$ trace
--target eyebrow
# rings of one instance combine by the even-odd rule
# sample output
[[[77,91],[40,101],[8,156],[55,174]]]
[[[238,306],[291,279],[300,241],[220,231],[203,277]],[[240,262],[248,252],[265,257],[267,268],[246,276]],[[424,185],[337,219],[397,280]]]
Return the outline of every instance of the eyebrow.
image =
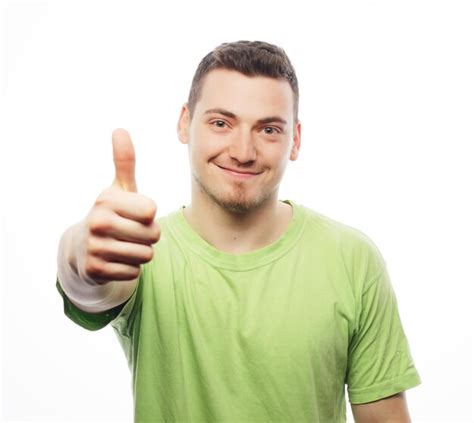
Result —
[[[237,119],[237,116],[233,113],[229,111],[222,108],[213,108],[205,111],[204,114],[210,114],[214,113],[221,114],[225,116],[233,119]],[[273,122],[278,122],[282,124],[287,125],[287,121],[279,116],[269,116],[271,117],[267,117],[257,120],[257,124],[265,124]]]

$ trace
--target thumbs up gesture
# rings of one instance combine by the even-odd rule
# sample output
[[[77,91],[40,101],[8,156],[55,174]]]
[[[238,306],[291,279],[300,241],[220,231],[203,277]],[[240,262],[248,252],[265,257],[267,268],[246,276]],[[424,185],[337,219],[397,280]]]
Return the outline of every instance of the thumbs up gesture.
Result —
[[[154,221],[157,208],[155,202],[149,198],[138,194],[135,178],[135,154],[133,144],[127,131],[118,129],[113,132],[112,140],[113,146],[113,156],[115,167],[115,178],[111,186],[105,189],[96,200],[92,208],[76,233],[77,237],[76,241],[77,273],[81,279],[91,285],[102,285],[112,281],[129,281],[137,279],[140,273],[140,264],[148,262],[153,258],[153,249],[152,245],[160,239],[160,229],[158,223]]]

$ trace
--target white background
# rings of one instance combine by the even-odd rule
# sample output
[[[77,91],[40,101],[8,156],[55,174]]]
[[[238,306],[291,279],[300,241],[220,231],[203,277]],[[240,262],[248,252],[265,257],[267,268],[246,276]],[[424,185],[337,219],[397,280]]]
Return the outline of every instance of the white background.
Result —
[[[133,1],[3,1],[1,9],[1,130],[0,263],[3,355],[1,413],[3,421],[132,421],[131,379],[124,355],[111,327],[89,333],[64,317],[61,298],[55,288],[57,248],[62,231],[85,216],[98,194],[114,180],[111,133],[118,126],[130,131],[137,154],[138,191],[156,200],[160,217],[190,202],[190,185],[186,146],[179,144],[175,129],[181,105],[186,101],[192,77],[201,58],[220,43],[243,39],[268,41],[284,47],[297,71],[301,94],[302,145],[299,160],[290,163],[280,191],[280,199],[289,198],[365,232],[376,243],[387,263],[414,360],[424,383],[406,393],[413,422],[472,422],[472,384],[473,206],[474,76],[474,3],[470,1],[362,1],[343,2],[267,1],[131,2]]]

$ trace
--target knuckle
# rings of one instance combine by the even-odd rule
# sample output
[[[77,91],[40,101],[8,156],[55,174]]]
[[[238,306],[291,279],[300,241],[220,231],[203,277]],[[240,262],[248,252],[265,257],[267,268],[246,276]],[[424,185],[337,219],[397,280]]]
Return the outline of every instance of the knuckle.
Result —
[[[133,268],[133,269],[131,273],[132,273],[132,278],[137,278],[139,276],[140,272],[140,267],[138,266],[134,267]]]
[[[86,248],[86,255],[89,256],[97,255],[100,252],[102,245],[98,240],[97,237],[92,236],[87,239]]]
[[[146,219],[153,220],[156,214],[157,210],[157,206],[155,202],[152,200],[150,198],[145,211]]]
[[[109,195],[108,190],[104,190],[96,199],[94,203],[94,208],[98,207],[102,207],[106,205],[108,203],[110,194]]]
[[[116,192],[113,187],[107,187],[107,188],[103,190],[97,198],[95,202],[96,205],[104,205],[104,204],[112,202],[113,200],[116,196]]]
[[[129,268],[124,272],[123,272],[121,277],[119,278],[122,280],[129,280],[134,279],[138,277],[140,273],[140,266],[138,265],[136,266],[129,266]]]
[[[158,242],[160,238],[161,234],[161,230],[159,226],[160,225],[155,225],[152,227],[151,236],[151,242],[154,243]]]
[[[85,264],[85,272],[87,276],[93,279],[94,278],[99,278],[104,276],[104,269],[100,262],[96,260],[91,257],[87,257]]]
[[[150,247],[145,250],[144,257],[146,261],[147,262],[151,261],[154,255],[154,253],[153,248]]]
[[[98,234],[102,234],[108,232],[112,229],[113,223],[112,217],[108,214],[101,211],[96,210],[89,218],[89,226],[91,233]]]
[[[95,210],[89,214],[87,221],[87,225],[90,231],[94,232],[99,228],[101,223],[101,219],[97,210]]]
[[[89,237],[86,243],[86,256],[96,255],[96,249],[94,241],[90,238]]]

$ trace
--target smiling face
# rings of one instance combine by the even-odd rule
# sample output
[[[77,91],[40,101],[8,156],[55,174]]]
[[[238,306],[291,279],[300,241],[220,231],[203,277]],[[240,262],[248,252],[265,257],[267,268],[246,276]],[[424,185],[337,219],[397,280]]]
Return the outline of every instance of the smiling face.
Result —
[[[183,106],[178,124],[178,135],[181,142],[188,145],[188,150],[192,176],[193,201],[211,202],[234,214],[244,214],[256,209],[269,202],[278,202],[278,188],[289,160],[296,160],[300,145],[301,124],[293,125],[293,93],[289,83],[285,80],[259,76],[249,77],[236,71],[224,69],[214,69],[205,76],[200,98],[196,105],[191,122],[187,105]]]

